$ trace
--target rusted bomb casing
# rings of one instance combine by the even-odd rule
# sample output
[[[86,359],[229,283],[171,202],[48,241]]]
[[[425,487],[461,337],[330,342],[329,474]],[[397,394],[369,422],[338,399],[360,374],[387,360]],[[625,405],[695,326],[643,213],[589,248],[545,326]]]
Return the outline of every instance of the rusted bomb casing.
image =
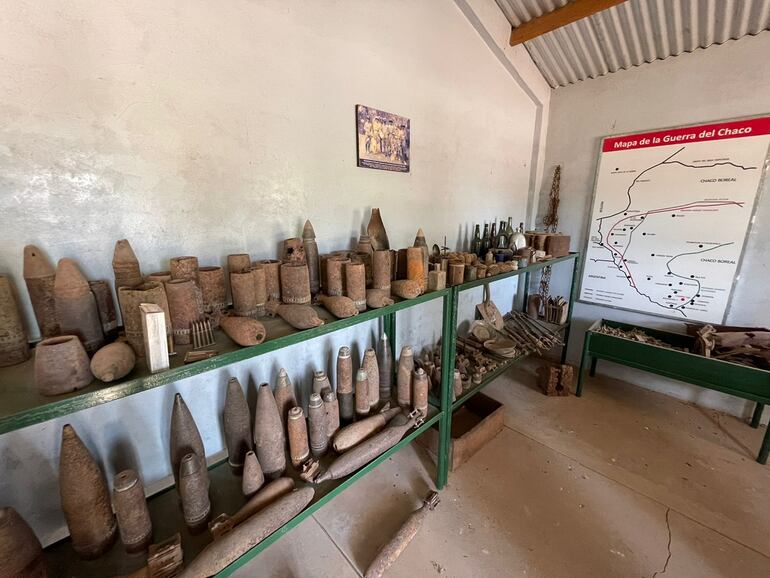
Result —
[[[285,263],[291,262],[292,263],[306,263],[306,259],[303,242],[301,238],[296,237],[283,240],[281,260]]]
[[[145,496],[143,485],[136,471],[129,469],[122,471],[115,475],[113,482],[112,504],[115,511],[121,540],[127,552],[132,554],[146,551],[152,540],[152,524]]]
[[[264,383],[259,386],[257,398],[257,403],[254,422],[254,438],[257,457],[266,477],[273,479],[280,476],[284,472],[286,465],[285,447],[286,443],[283,426],[276,401],[268,384]]]
[[[390,289],[386,290],[382,289],[367,289],[366,296],[367,306],[374,309],[388,306],[393,304],[394,302],[390,295]]]
[[[307,305],[285,304],[274,301],[268,301],[266,308],[267,312],[272,315],[278,315],[291,326],[297,329],[308,329],[322,325],[325,323],[311,306]]]
[[[372,256],[372,252],[357,252],[352,256],[352,261],[356,262],[360,262],[364,264],[364,268],[365,278],[366,287],[371,287],[373,282]]]
[[[331,384],[329,378],[327,374],[324,370],[314,371],[312,386],[312,393],[316,393],[321,395],[324,388],[331,388]]]
[[[141,311],[139,307],[140,303],[151,303],[157,305],[163,310],[168,334],[172,332],[170,309],[165,288],[162,284],[153,282],[146,282],[133,287],[122,287],[118,289],[119,301],[121,307],[124,329],[127,339],[136,354],[141,357],[145,357],[145,351]]]
[[[263,266],[259,264],[252,267],[251,270],[253,276],[254,282],[255,297],[258,316],[264,316],[265,312],[265,305],[267,301],[267,296],[266,275]]]
[[[326,294],[330,296],[338,296],[345,295],[346,279],[346,265],[351,262],[348,257],[340,255],[332,255],[326,261]]]
[[[191,343],[191,329],[192,323],[200,320],[203,316],[203,305],[201,292],[195,281],[191,279],[173,279],[165,285],[171,319],[174,343],[178,345],[185,345]]]
[[[13,507],[1,507],[0,512],[0,566],[6,576],[20,578],[45,578],[48,574],[41,543],[29,525]]]
[[[115,280],[115,286],[116,290],[121,287],[134,287],[141,284],[143,280],[140,269],[140,264],[128,240],[123,239],[117,241],[114,250],[112,264]]]
[[[377,406],[380,400],[379,391],[379,369],[376,354],[374,349],[369,348],[365,351],[362,363],[362,368],[366,371],[368,380],[368,395],[370,408]]]
[[[290,409],[297,405],[294,388],[285,369],[280,368],[277,381],[274,391],[274,395],[281,419],[282,423],[286,423],[287,417]]]
[[[320,289],[320,267],[318,247],[316,241],[316,236],[311,222],[308,220],[304,223],[302,238],[309,275],[310,290],[313,295],[319,294]]]
[[[160,271],[149,274],[145,276],[145,282],[159,283],[162,285],[167,282],[171,280],[171,275],[170,271]]]
[[[320,295],[319,302],[330,312],[336,317],[342,319],[358,315],[359,311],[358,307],[351,298],[344,296],[334,296]]]
[[[366,282],[365,267],[364,262],[349,262],[345,264],[346,294],[349,298],[353,300],[360,312],[366,310]]]
[[[360,368],[356,373],[355,392],[355,410],[357,418],[368,415],[370,410],[369,399],[369,381],[367,372],[364,368]]]
[[[324,388],[322,395],[323,400],[326,413],[326,429],[327,437],[331,439],[340,428],[340,422],[339,405],[337,397],[331,388]]]
[[[356,252],[364,252],[369,254],[373,253],[373,249],[370,236],[367,234],[361,234],[359,237],[356,248]]]
[[[130,345],[124,342],[113,342],[99,349],[94,355],[90,363],[90,369],[93,376],[102,381],[108,383],[122,378],[129,374],[134,368],[136,361],[136,356]]]
[[[290,454],[290,457],[293,467],[298,468],[310,458],[310,452],[307,425],[304,414],[301,408],[295,406],[290,409],[288,413],[287,424]]]
[[[462,379],[460,371],[455,368],[453,376],[453,393],[456,398],[462,395],[463,388],[462,385]]]
[[[317,393],[311,394],[308,406],[309,438],[311,452],[314,457],[318,458],[325,454],[328,448],[328,440],[326,418],[326,411],[321,396]]]
[[[249,270],[251,267],[251,260],[249,254],[245,253],[241,253],[239,254],[229,254],[227,257],[227,269],[230,274],[243,272]]]
[[[101,470],[71,425],[67,424],[63,427],[59,465],[59,485],[61,506],[69,529],[73,549],[80,556],[86,559],[96,558],[108,550],[112,545],[116,537],[117,525],[111,506],[109,491]]]
[[[243,389],[238,379],[233,377],[228,380],[226,392],[224,411],[224,425],[225,441],[228,454],[228,463],[234,471],[239,472],[243,469],[246,453],[252,450],[252,434],[250,412]]]
[[[27,360],[30,354],[27,337],[12,285],[9,277],[5,275],[0,275],[0,367],[14,365]]]
[[[237,317],[250,317],[255,318],[260,314],[256,286],[256,271],[251,269],[247,269],[244,271],[230,273],[230,281],[234,312]]]
[[[405,408],[410,408],[412,403],[412,375],[414,368],[414,357],[412,347],[407,345],[402,347],[397,368],[397,402],[400,407]]]
[[[302,511],[313,500],[314,492],[313,487],[303,487],[281,497],[239,524],[230,531],[208,545],[180,574],[180,578],[205,578],[214,575],[255,546]]]
[[[389,250],[373,251],[372,258],[372,274],[373,278],[372,285],[373,289],[387,290],[389,294],[391,283],[391,254]]]
[[[383,401],[388,401],[392,398],[393,378],[393,359],[389,341],[386,334],[384,332],[377,344],[376,354],[379,373],[379,399]]]
[[[72,259],[60,259],[57,268],[54,290],[57,316],[62,334],[77,335],[81,340],[87,352],[92,353],[104,344],[104,336],[95,298],[90,289],[88,282]]]
[[[280,270],[281,262],[277,260],[263,260],[259,261],[265,272],[266,287],[268,300],[269,299],[280,301],[281,297]]]
[[[295,484],[293,478],[282,477],[270,482],[248,500],[236,513],[231,516],[222,514],[209,523],[209,529],[214,539],[216,540],[239,524],[243,522],[265,507],[293,490]]]
[[[227,308],[227,294],[224,271],[222,267],[211,266],[199,268],[199,279],[202,296],[204,313],[211,323],[212,328],[216,328],[219,324],[220,317]]]
[[[309,304],[311,301],[311,294],[308,268],[306,263],[302,262],[286,262],[281,265],[280,277],[281,281],[281,298],[284,304]]]
[[[244,456],[244,461],[242,483],[242,493],[248,498],[255,494],[263,485],[265,481],[265,476],[257,457],[254,451],[249,450]]]
[[[206,455],[203,443],[198,428],[190,411],[181,395],[178,392],[175,396],[170,423],[170,458],[172,469],[177,487],[179,487],[179,474],[182,458],[191,451],[197,455],[204,466],[203,471],[208,472],[205,468],[206,460]]]
[[[23,274],[42,339],[60,334],[56,314],[54,294],[55,270],[51,263],[40,249],[33,245],[24,246],[23,268]]]
[[[465,262],[456,261],[454,262],[450,262],[448,271],[447,282],[449,286],[453,286],[458,285],[463,283],[464,278]]]
[[[422,292],[422,285],[419,281],[404,279],[391,282],[391,293],[403,299],[412,299],[418,297]]]
[[[211,506],[208,492],[209,484],[205,465],[195,452],[189,452],[183,456],[180,466],[179,477],[179,492],[181,499],[184,520],[189,529],[198,530],[205,526],[211,511]]]
[[[48,338],[40,342],[35,349],[35,385],[39,394],[49,396],[58,395],[78,390],[90,384],[93,379],[88,356],[79,339],[74,335]]]
[[[261,322],[249,317],[242,317],[229,316],[220,318],[220,326],[227,336],[240,346],[245,347],[261,344],[265,339],[267,334],[264,326]]]
[[[414,369],[412,382],[413,388],[412,392],[413,396],[413,408],[419,412],[423,417],[427,417],[429,381],[427,373],[421,368]]]
[[[89,281],[89,286],[95,298],[99,317],[101,322],[103,333],[108,340],[114,338],[117,334],[117,316],[114,302],[111,290],[107,281],[103,280],[97,280],[95,281]]]
[[[440,269],[436,269],[428,272],[428,291],[435,291],[442,290],[446,288],[446,272]]]
[[[423,291],[427,291],[428,287],[429,257],[429,249],[422,228],[419,228],[414,241],[414,247],[418,247],[421,249],[423,258]]]
[[[390,249],[389,241],[379,208],[373,208],[371,214],[369,222],[367,226],[367,232],[370,239],[373,250],[379,250]]]
[[[396,407],[370,416],[342,428],[334,435],[333,442],[333,447],[336,452],[343,453],[385,427],[390,420],[401,412],[401,408]]]
[[[415,281],[422,285],[423,285],[427,273],[424,268],[423,257],[423,249],[420,247],[409,247],[406,249],[407,271],[406,279]]]
[[[197,286],[199,282],[199,266],[197,257],[193,256],[181,256],[170,259],[170,271],[172,280],[193,280]]]
[[[347,422],[353,421],[355,417],[355,398],[353,380],[353,370],[351,353],[349,347],[344,346],[339,349],[337,359],[336,370],[337,392],[339,407],[340,417],[342,421]]]

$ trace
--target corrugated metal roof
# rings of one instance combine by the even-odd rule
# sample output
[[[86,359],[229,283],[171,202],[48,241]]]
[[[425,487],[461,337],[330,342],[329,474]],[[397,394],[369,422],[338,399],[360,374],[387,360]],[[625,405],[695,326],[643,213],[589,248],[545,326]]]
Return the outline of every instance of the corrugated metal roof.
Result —
[[[554,88],[676,55],[770,29],[770,0],[628,0],[628,1],[543,35],[525,43],[534,61],[550,85]],[[514,27],[567,4],[569,0],[496,0],[499,6]]]

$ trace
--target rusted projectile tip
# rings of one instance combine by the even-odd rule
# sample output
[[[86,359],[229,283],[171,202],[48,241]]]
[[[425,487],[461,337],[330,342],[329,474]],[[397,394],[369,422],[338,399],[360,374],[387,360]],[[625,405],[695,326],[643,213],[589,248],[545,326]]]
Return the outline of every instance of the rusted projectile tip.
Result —
[[[351,352],[350,347],[346,346],[342,346],[339,350],[338,356],[341,358],[348,358],[351,356]]]
[[[315,239],[316,237],[312,224],[309,220],[306,220],[303,228],[302,237],[304,239]]]
[[[314,484],[319,484],[325,482],[325,481],[333,479],[329,471],[327,470],[315,478],[313,481]]]
[[[113,263],[139,262],[127,238],[116,241],[113,258]]]
[[[359,381],[364,381],[368,379],[367,371],[363,368],[359,368],[356,373],[356,380]]]
[[[199,471],[200,467],[201,467],[200,460],[195,452],[191,452],[186,454],[182,459],[180,466],[180,470],[179,474],[180,478],[192,475]]]
[[[43,277],[47,277],[55,274],[55,270],[52,264],[37,246],[33,245],[28,245],[24,247],[23,256],[23,278],[28,279]]]
[[[291,385],[290,379],[287,372],[284,368],[280,368],[278,375],[278,380],[277,387],[286,387]]]
[[[74,428],[69,424],[65,424],[62,429],[62,439],[71,439],[77,437],[77,434]]]
[[[69,291],[73,289],[80,289],[84,291],[91,291],[86,277],[82,273],[74,260],[67,258],[61,258],[58,263],[55,275],[56,275],[54,285],[55,290],[62,290]]]

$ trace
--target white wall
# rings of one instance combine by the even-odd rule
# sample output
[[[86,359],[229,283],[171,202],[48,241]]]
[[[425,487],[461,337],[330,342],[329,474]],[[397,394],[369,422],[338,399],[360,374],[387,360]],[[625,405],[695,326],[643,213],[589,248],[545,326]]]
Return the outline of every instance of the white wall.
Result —
[[[602,136],[738,117],[770,113],[770,69],[766,63],[770,50],[770,31],[682,55],[557,89],[551,99],[545,175],[541,189],[541,218],[546,206],[555,164],[562,164],[560,218],[560,229],[572,236],[572,249],[585,250],[587,220],[590,212],[599,142]],[[770,259],[770,199],[767,195],[768,182],[766,178],[764,194],[759,203],[755,222],[746,247],[742,266],[728,315],[727,323],[742,325],[770,324],[770,294],[765,287]],[[600,361],[599,371],[686,400],[746,417],[754,405],[739,399]],[[592,321],[602,318],[682,331],[682,323],[658,317],[579,303],[575,306],[570,358],[579,363],[584,331]],[[555,272],[552,293],[568,295],[566,270]]]
[[[112,279],[111,260],[115,240],[129,238],[146,273],[167,268],[167,258],[183,254],[197,255],[202,265],[222,264],[227,253],[248,251],[254,259],[275,256],[279,240],[298,234],[305,218],[312,219],[322,252],[347,247],[359,233],[372,206],[380,206],[393,246],[410,245],[420,225],[432,243],[444,238],[453,246],[473,223],[496,216],[524,216],[539,175],[532,161],[542,162],[543,111],[549,92],[522,51],[492,51],[505,34],[492,0],[452,3],[445,0],[376,2],[359,0],[227,2],[102,2],[75,0],[68,3],[18,1],[0,11],[0,271],[11,273],[20,290],[31,335],[36,333],[21,273],[22,246],[36,243],[55,261],[64,256],[76,258],[89,279]],[[197,420],[210,456],[223,450],[220,415],[226,379],[233,374],[252,384],[274,379],[276,368],[284,365],[298,381],[332,358],[340,344],[358,343],[360,352],[377,329],[372,325],[188,380],[0,436],[0,495],[3,503],[16,506],[46,544],[66,532],[58,503],[57,468],[60,425],[71,421],[100,460],[109,479],[121,466],[136,465],[151,488],[164,484],[170,473],[167,456],[168,422],[174,392],[182,392]],[[359,102],[411,118],[412,173],[401,174],[355,168],[354,106]],[[398,329],[407,340],[428,343],[440,332],[440,317],[433,306],[424,315],[401,315]],[[483,34],[476,21],[497,23],[496,35]],[[537,80],[535,89],[527,87],[523,77]]]

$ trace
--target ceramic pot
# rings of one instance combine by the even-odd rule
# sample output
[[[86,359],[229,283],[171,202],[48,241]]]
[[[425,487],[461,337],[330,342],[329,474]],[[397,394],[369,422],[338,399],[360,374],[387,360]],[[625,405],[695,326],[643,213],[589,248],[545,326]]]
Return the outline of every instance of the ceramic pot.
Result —
[[[87,386],[93,381],[93,377],[88,356],[81,342],[76,336],[70,335],[49,338],[40,342],[35,349],[35,382],[37,390],[41,395],[52,396],[72,392]]]

